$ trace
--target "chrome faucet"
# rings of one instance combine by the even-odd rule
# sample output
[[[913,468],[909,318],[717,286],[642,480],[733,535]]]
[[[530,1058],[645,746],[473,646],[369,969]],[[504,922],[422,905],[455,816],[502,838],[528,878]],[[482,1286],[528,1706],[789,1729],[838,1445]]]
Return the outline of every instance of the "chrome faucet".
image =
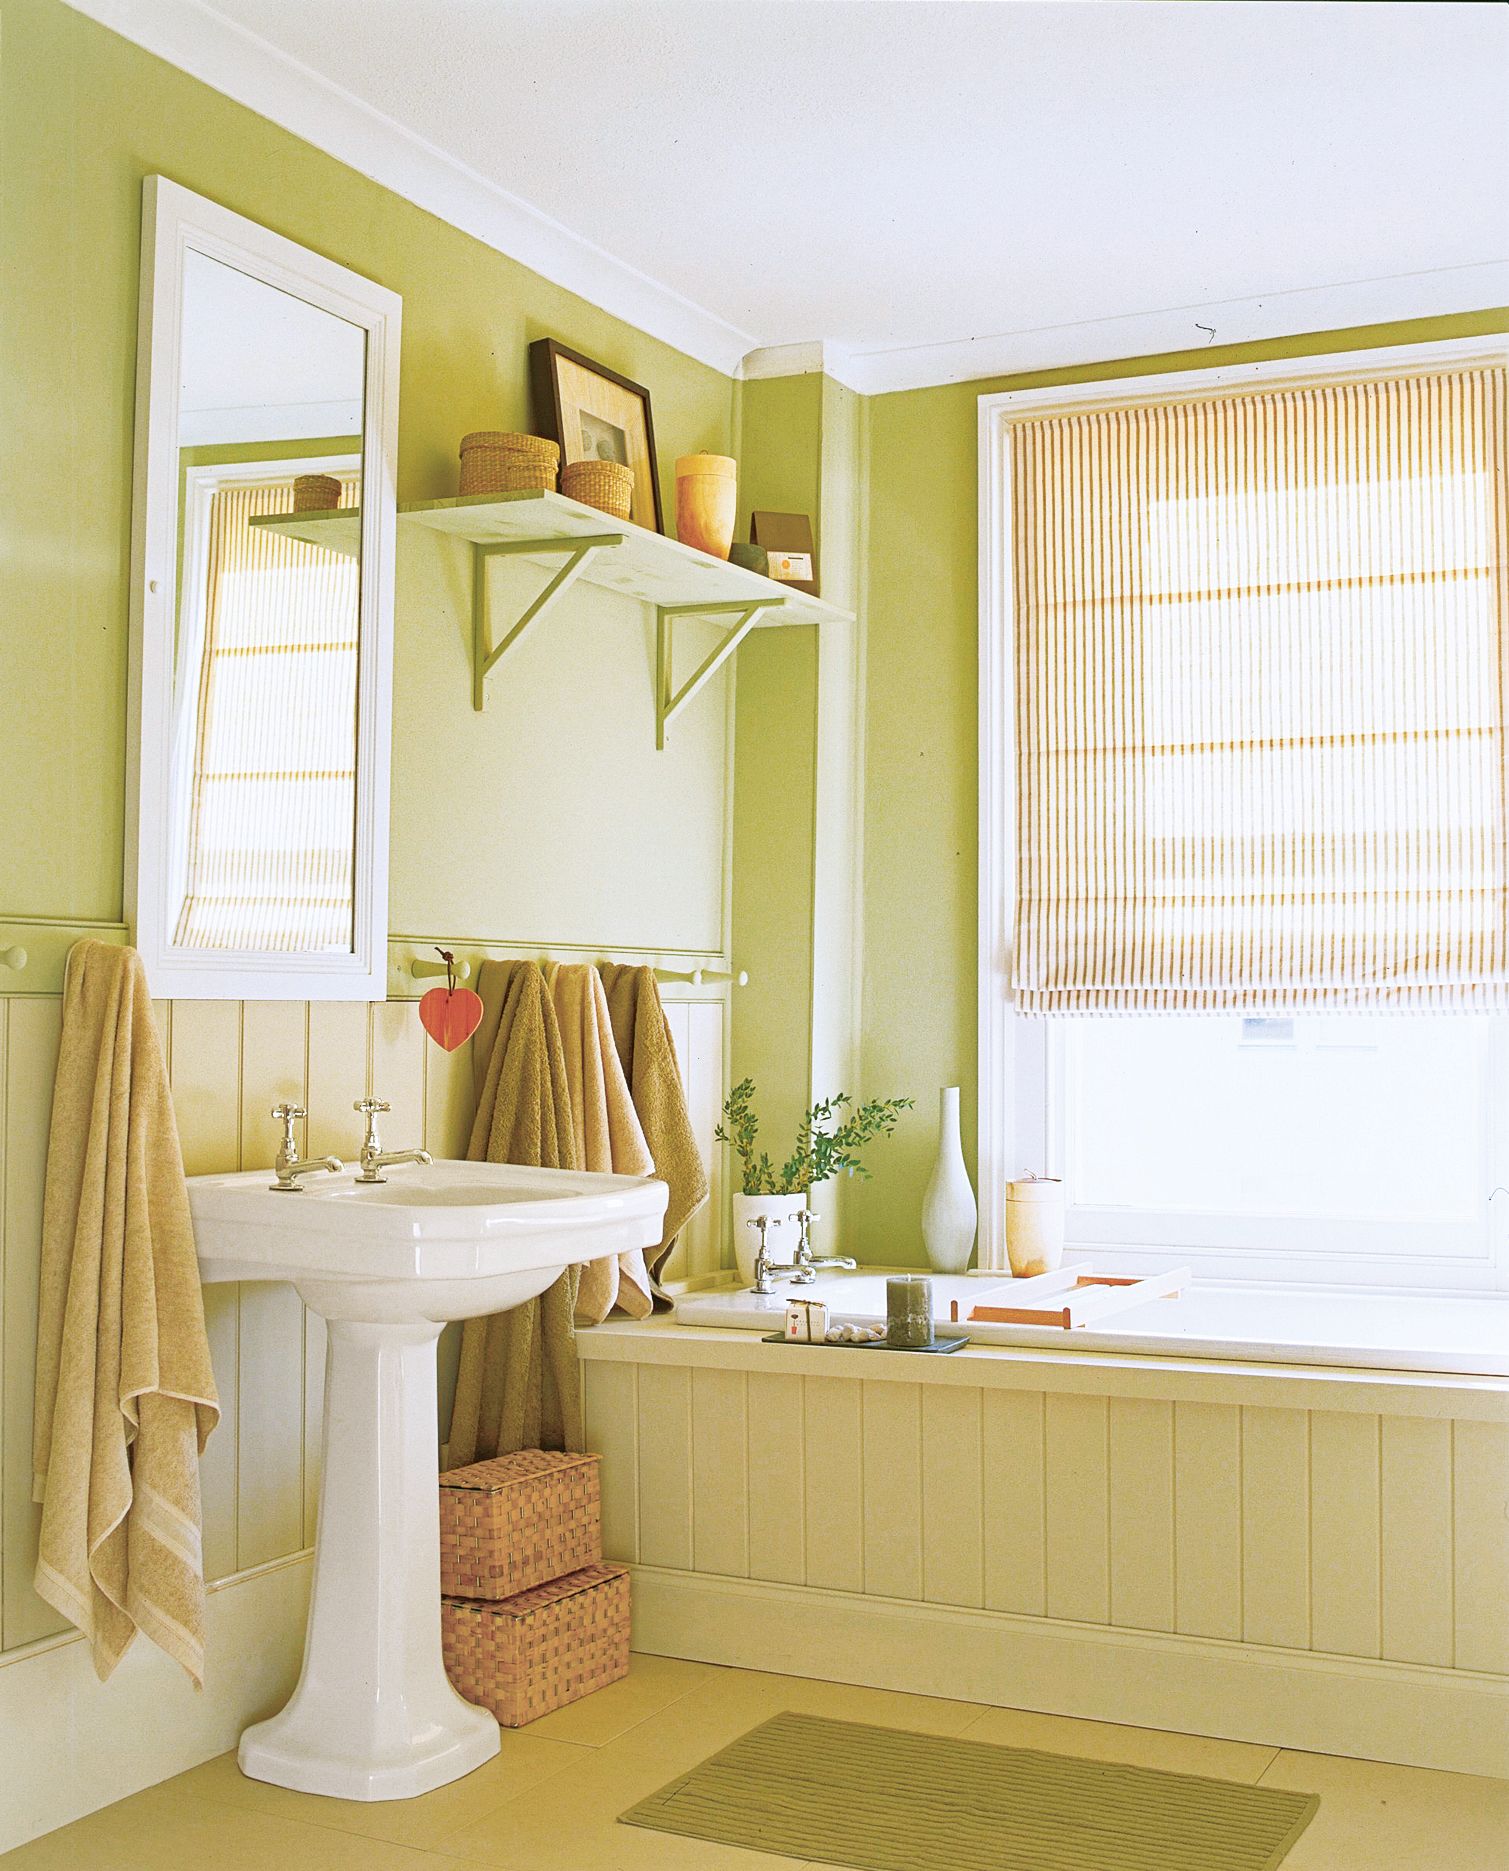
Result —
[[[366,1117],[366,1133],[360,1153],[360,1172],[355,1179],[356,1183],[368,1185],[384,1183],[387,1179],[380,1173],[385,1167],[405,1163],[430,1164],[433,1160],[430,1153],[422,1149],[383,1153],[376,1123],[377,1114],[391,1111],[391,1103],[373,1098],[362,1098],[354,1102],[353,1109]]]
[[[799,1242],[794,1254],[792,1280],[792,1285],[809,1285],[815,1283],[818,1270],[831,1268],[853,1270],[857,1269],[857,1261],[847,1256],[814,1257],[810,1243],[810,1227],[819,1217],[805,1207],[795,1215],[800,1231]]]
[[[284,1129],[275,1161],[276,1181],[269,1186],[274,1192],[299,1192],[301,1186],[297,1179],[302,1175],[320,1169],[333,1173],[341,1173],[345,1166],[339,1158],[333,1156],[299,1159],[294,1127],[296,1122],[307,1115],[305,1108],[293,1103],[282,1103],[272,1108],[270,1115],[282,1122]]]
[[[754,1279],[750,1290],[766,1296],[776,1291],[776,1277],[797,1273],[796,1263],[780,1263],[771,1259],[767,1239],[771,1217],[759,1215],[748,1220],[746,1226],[758,1230],[759,1240],[754,1263]]]

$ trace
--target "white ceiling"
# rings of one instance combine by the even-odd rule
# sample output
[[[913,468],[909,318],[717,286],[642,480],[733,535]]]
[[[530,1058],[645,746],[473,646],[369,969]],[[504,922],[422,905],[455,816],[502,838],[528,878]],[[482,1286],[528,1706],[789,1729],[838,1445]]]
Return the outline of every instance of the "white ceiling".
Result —
[[[429,204],[559,278],[714,362],[754,349],[826,340],[863,388],[980,375],[986,370],[1201,343],[1197,321],[1224,339],[1503,302],[1509,270],[1509,8],[1447,3],[1119,3],[1109,0],[390,0],[78,0],[86,9],[230,90],[385,180],[396,175]]]

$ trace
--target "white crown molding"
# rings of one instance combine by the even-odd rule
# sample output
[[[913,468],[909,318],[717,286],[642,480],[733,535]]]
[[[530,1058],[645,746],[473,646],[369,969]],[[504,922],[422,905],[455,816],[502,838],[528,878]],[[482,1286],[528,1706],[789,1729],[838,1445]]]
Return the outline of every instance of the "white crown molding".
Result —
[[[736,376],[753,337],[599,248],[340,87],[196,0],[66,0],[74,9],[283,128],[393,192],[647,334],[730,376]]]
[[[1249,299],[1183,307],[943,343],[869,351],[851,349],[845,354],[846,382],[863,393],[873,395],[1161,354],[1489,309],[1509,305],[1509,260],[1283,292]]]
[[[805,342],[763,347],[750,351],[743,359],[739,375],[746,380],[762,380],[809,374],[823,374],[851,388],[857,388],[851,367],[851,352],[830,340],[813,340]]]

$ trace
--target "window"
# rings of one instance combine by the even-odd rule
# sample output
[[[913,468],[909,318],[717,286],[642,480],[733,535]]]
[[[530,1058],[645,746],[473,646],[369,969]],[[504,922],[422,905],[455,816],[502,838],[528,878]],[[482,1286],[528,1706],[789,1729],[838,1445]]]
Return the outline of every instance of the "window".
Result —
[[[1170,1251],[1235,1275],[1487,1287],[1503,1277],[1506,1195],[1505,1013],[1509,1013],[1509,734],[1506,730],[1506,369],[1478,347],[1345,358],[1311,371],[1211,373],[982,399],[982,1182],[1045,1167],[1068,1183],[1071,1242],[1126,1260]],[[982,1264],[1005,1264],[993,1217],[982,1233]]]
[[[360,488],[359,460],[189,469],[187,487],[180,735],[191,736],[193,784],[177,848],[181,877],[173,942],[194,949],[351,952],[354,938],[353,842],[360,585],[358,560],[253,524],[257,517],[293,511],[293,475],[318,468],[340,479],[342,506],[356,507]]]

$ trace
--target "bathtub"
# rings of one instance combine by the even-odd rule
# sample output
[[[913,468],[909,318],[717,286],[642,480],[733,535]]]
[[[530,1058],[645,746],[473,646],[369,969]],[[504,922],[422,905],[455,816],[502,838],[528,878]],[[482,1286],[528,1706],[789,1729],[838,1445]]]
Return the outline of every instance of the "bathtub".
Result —
[[[1065,1351],[1149,1355],[1509,1377],[1509,1294],[1445,1295],[1334,1288],[1289,1289],[1197,1278],[1183,1297],[1154,1300],[1086,1328],[982,1324],[949,1326],[950,1300],[959,1299],[962,1318],[985,1286],[1000,1283],[997,1275],[933,1276],[936,1329],[967,1335],[972,1343]],[[730,1287],[684,1293],[675,1300],[675,1320],[680,1325],[771,1332],[781,1330],[787,1297],[795,1295],[827,1301],[833,1323],[885,1320],[885,1278],[895,1268],[821,1275],[815,1284],[795,1290],[784,1282],[772,1296]]]

